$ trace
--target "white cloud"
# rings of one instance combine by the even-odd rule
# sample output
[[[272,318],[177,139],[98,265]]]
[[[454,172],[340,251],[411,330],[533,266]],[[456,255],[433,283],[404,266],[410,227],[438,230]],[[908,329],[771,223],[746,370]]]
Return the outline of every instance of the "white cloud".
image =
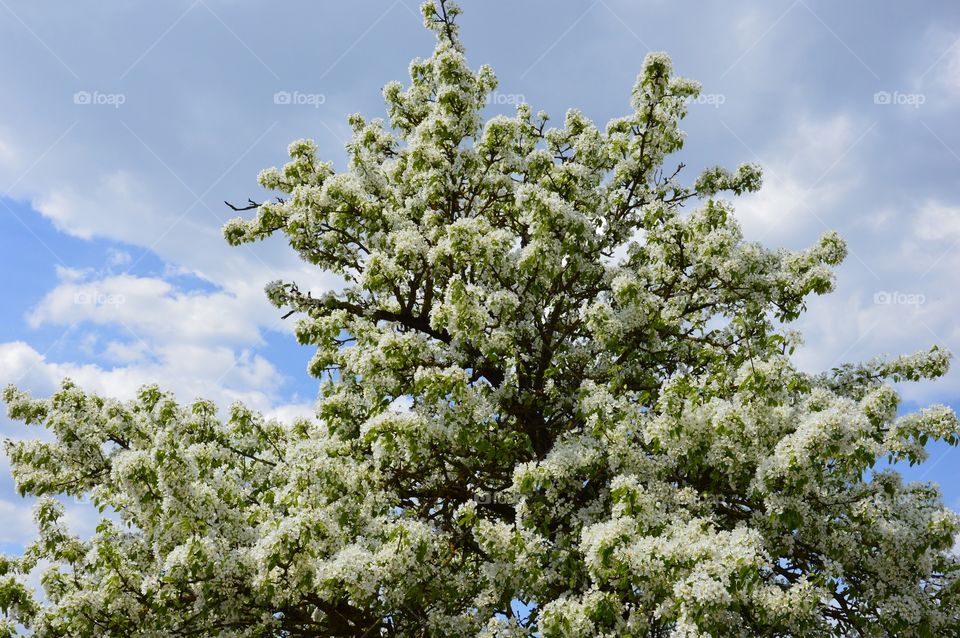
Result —
[[[800,228],[809,224],[812,216],[805,206],[809,206],[810,198],[804,186],[800,184],[794,176],[767,171],[762,189],[737,201],[736,206],[736,216],[749,240],[772,235],[782,235],[795,232]]]
[[[88,277],[93,273],[93,269],[87,269],[73,268],[57,264],[59,265],[55,265],[55,271],[59,280],[70,282],[78,282]]]
[[[960,206],[950,205],[934,200],[927,200],[920,208],[916,216],[916,222],[914,228],[916,236],[921,239],[935,242],[944,240],[955,241],[960,237]]]
[[[255,246],[229,247],[220,232],[226,219],[234,216],[222,203],[215,207],[200,200],[177,179],[160,169],[160,177],[142,169],[111,169],[90,174],[82,184],[80,176],[55,176],[50,185],[28,178],[14,192],[30,202],[31,207],[50,220],[58,230],[82,239],[105,238],[140,247],[159,256],[173,272],[193,274],[228,289],[249,286],[254,281],[259,288],[272,279],[316,280],[326,287],[334,282],[303,263],[279,242],[262,243]],[[142,253],[133,255],[128,251],[110,250],[103,265],[109,268],[132,268],[139,264]],[[251,174],[248,187],[239,192],[245,193],[259,190]]]
[[[130,265],[133,259],[129,252],[115,249],[110,249],[108,252],[107,267],[121,267]]]
[[[280,405],[262,412],[266,418],[277,420],[282,423],[289,424],[293,423],[296,419],[308,419],[315,418],[316,412],[312,403],[289,403],[291,404]]]
[[[241,401],[259,411],[276,410],[283,406],[281,392],[285,377],[263,357],[247,351],[237,353],[225,346],[216,347],[193,345],[161,346],[154,351],[155,360],[108,368],[92,364],[50,361],[47,357],[22,341],[0,343],[0,386],[12,383],[42,396],[55,391],[63,378],[69,377],[85,390],[120,399],[133,398],[141,386],[158,383],[162,389],[173,391],[182,403],[198,398],[211,399],[223,408],[235,401]]]
[[[119,240],[136,242],[140,230],[156,234],[162,231],[155,221],[158,215],[145,203],[151,201],[149,194],[131,172],[116,170],[102,175],[92,188],[88,187],[80,190],[67,186],[47,190],[32,200],[33,208],[48,218],[63,232],[85,239],[91,238],[94,234],[107,235]],[[109,232],[104,234],[105,225],[109,225]]]
[[[858,178],[857,172],[851,168],[856,162],[852,155],[862,133],[848,116],[837,115],[828,118],[803,120],[786,138],[776,140],[767,154],[753,160],[760,163],[764,171],[764,184],[759,192],[739,198],[735,203],[737,216],[748,239],[780,241],[802,234],[807,242],[813,229],[817,235],[831,222],[831,215],[843,195],[853,188]]]
[[[130,342],[110,341],[106,346],[102,354],[106,359],[112,362],[122,364],[128,364],[144,360],[150,354],[150,350],[146,343],[140,341]]]
[[[167,343],[231,343],[253,345],[261,343],[260,325],[271,323],[278,329],[282,327],[276,319],[277,312],[268,305],[261,289],[252,287],[230,293],[224,291],[208,292],[186,292],[176,289],[170,282],[154,277],[142,277],[126,274],[108,276],[97,279],[86,278],[79,271],[61,270],[61,283],[44,296],[27,317],[32,328],[44,325],[75,326],[85,322],[103,326],[115,326],[139,341]]]
[[[808,371],[821,371],[845,362],[866,360],[879,355],[894,356],[925,350],[933,345],[955,350],[960,339],[960,327],[955,319],[960,312],[960,298],[944,292],[954,289],[957,269],[960,265],[960,207],[940,200],[926,200],[912,209],[900,210],[892,208],[883,210],[884,222],[866,242],[871,254],[884,255],[885,259],[872,261],[873,269],[863,267],[863,262],[854,254],[839,272],[837,292],[826,296],[812,299],[807,314],[797,323],[808,344],[797,351],[797,362]],[[955,365],[941,381],[902,385],[905,398],[922,403],[934,401],[954,401],[960,394],[960,366]]]

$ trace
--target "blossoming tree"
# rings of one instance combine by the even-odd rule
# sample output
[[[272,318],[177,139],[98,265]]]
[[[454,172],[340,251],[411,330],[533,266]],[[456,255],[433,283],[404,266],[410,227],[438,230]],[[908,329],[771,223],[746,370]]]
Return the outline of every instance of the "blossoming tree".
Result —
[[[10,387],[4,394],[12,417],[50,430],[54,440],[8,442],[7,449],[20,492],[38,497],[38,535],[20,556],[0,558],[0,605],[5,636],[29,629],[36,636],[545,636],[956,636],[960,630],[960,561],[950,552],[960,523],[930,484],[906,484],[880,461],[921,463],[928,440],[958,441],[957,417],[942,406],[900,416],[893,382],[934,378],[945,373],[949,355],[939,350],[809,375],[796,370],[788,359],[797,338],[783,327],[802,313],[808,295],[828,292],[846,247],[834,233],[802,252],[773,251],[743,240],[729,203],[720,197],[759,189],[758,168],[711,169],[687,181],[666,160],[683,142],[678,124],[699,86],[673,75],[666,54],[648,55],[631,94],[631,112],[600,129],[575,109],[556,127],[524,104],[511,116],[482,121],[481,112],[497,81],[488,67],[473,72],[465,62],[452,2],[426,2],[423,15],[438,39],[433,56],[411,63],[409,84],[384,87],[389,123],[350,116],[349,170],[337,174],[309,141],[293,142],[288,165],[261,173],[259,183],[280,196],[224,228],[231,245],[283,234],[303,259],[344,279],[343,289],[314,296],[291,282],[272,283],[266,292],[277,307],[298,315],[297,337],[317,349],[309,370],[323,381],[316,419],[281,425],[235,404],[223,420],[209,401],[182,406],[153,386],[128,403],[88,395],[69,381],[43,401]],[[57,496],[81,496],[109,512],[90,539],[70,534]],[[41,597],[24,585],[24,575],[44,565]]]

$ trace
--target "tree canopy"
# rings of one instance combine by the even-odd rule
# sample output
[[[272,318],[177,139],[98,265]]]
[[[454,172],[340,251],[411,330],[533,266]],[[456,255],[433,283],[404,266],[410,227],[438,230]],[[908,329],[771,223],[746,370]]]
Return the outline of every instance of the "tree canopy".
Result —
[[[894,383],[944,375],[950,356],[942,350],[843,366],[816,376],[799,371],[789,358],[800,337],[786,326],[800,316],[810,295],[829,293],[846,244],[832,232],[805,251],[772,250],[744,240],[728,198],[760,188],[759,167],[713,168],[690,180],[670,158],[684,144],[680,122],[700,86],[674,75],[667,54],[648,54],[630,95],[630,112],[600,128],[575,109],[558,124],[521,103],[513,117],[481,118],[497,80],[489,66],[473,71],[465,60],[454,3],[428,1],[422,12],[437,41],[432,56],[411,62],[409,83],[384,87],[387,121],[352,115],[348,170],[336,172],[308,139],[291,143],[289,164],[260,173],[259,182],[275,196],[223,230],[232,245],[283,235],[304,261],[342,277],[343,287],[317,295],[291,282],[271,282],[266,293],[278,308],[297,315],[297,338],[317,350],[308,370],[321,380],[316,418],[281,424],[234,404],[224,416],[208,401],[182,405],[155,386],[124,402],[88,394],[68,380],[50,399],[37,399],[11,386],[4,394],[11,417],[51,431],[54,439],[6,442],[19,492],[37,497],[38,536],[19,556],[0,557],[0,635],[297,637],[322,636],[444,637],[953,636],[960,634],[960,563],[951,550],[960,525],[933,484],[904,483],[887,462],[921,463],[928,440],[959,441],[957,417],[943,405],[901,415]],[[86,497],[107,513],[91,538],[76,537],[63,522],[62,496]],[[24,585],[24,575],[43,567],[41,597]]]

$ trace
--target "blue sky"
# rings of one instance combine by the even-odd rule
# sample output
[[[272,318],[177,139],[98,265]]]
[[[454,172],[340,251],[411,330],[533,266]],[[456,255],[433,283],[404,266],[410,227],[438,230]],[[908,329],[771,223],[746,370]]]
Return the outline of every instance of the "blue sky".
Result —
[[[289,326],[264,300],[263,285],[273,279],[295,279],[319,291],[337,282],[300,264],[280,240],[232,249],[221,239],[220,226],[234,214],[221,203],[262,197],[254,179],[259,169],[282,163],[288,141],[312,136],[326,158],[343,168],[347,114],[383,115],[380,89],[388,80],[405,78],[408,60],[431,51],[432,37],[421,28],[416,0],[270,3],[233,0],[171,0],[161,3],[0,0],[0,72],[7,88],[0,104],[0,258],[5,273],[0,311],[0,378],[45,395],[67,374],[87,389],[127,398],[143,383],[158,382],[185,400],[201,395],[225,404],[238,399],[279,417],[308,413],[318,385],[303,372],[310,353],[294,343]],[[955,294],[960,255],[960,13],[953,2],[879,3],[863,0],[689,1],[643,0],[464,0],[463,35],[472,65],[491,63],[501,81],[489,113],[506,112],[520,99],[559,118],[572,106],[601,123],[626,111],[631,84],[647,51],[669,52],[679,73],[703,82],[704,94],[685,122],[689,143],[678,157],[692,176],[705,165],[759,162],[766,171],[763,191],[735,202],[746,236],[774,246],[803,247],[827,229],[838,229],[848,239],[852,255],[839,271],[837,293],[815,300],[797,327],[807,335],[797,363],[811,371],[878,355],[914,352],[936,343],[960,353],[960,301]],[[28,503],[15,496],[4,459],[0,471],[0,549],[18,547],[32,534]],[[959,451],[933,446],[928,465],[905,470],[910,478],[940,481],[948,504],[960,509]],[[937,401],[960,407],[959,367],[937,383],[903,387],[907,409]],[[90,527],[90,517],[79,504],[69,510],[77,528]],[[6,438],[35,435],[3,419],[0,429]]]

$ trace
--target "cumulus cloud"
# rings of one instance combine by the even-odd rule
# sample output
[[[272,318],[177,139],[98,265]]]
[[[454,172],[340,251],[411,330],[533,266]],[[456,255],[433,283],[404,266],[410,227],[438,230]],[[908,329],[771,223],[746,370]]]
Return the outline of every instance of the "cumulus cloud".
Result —
[[[914,228],[916,236],[921,239],[933,242],[944,241],[955,241],[960,238],[960,205],[953,205],[935,200],[928,200],[922,204],[916,215],[916,222]]]
[[[157,360],[105,368],[92,363],[54,362],[21,340],[0,344],[0,385],[11,383],[29,389],[42,396],[55,390],[63,378],[69,377],[86,390],[121,399],[133,398],[141,386],[157,383],[164,389],[174,391],[183,402],[198,398],[212,399],[223,405],[239,400],[258,410],[269,410],[275,407],[285,377],[263,357],[246,351],[236,353],[226,346],[168,345],[158,347],[154,353]]]
[[[55,223],[57,228],[64,232],[87,240],[96,234],[102,236],[107,234],[105,227],[109,226],[109,236],[124,241],[138,241],[141,232],[159,234],[161,228],[157,222],[157,215],[148,204],[148,191],[130,171],[116,170],[100,176],[92,187],[88,184],[81,190],[66,185],[45,191],[33,199],[32,207]],[[116,211],[123,211],[124,215],[119,220]],[[139,223],[124,222],[123,220],[138,220]]]
[[[143,360],[149,356],[150,352],[149,346],[143,341],[128,342],[114,341],[110,341],[106,345],[102,353],[104,358],[114,363],[127,364]]]
[[[262,291],[254,288],[231,293],[223,291],[211,292],[186,292],[179,290],[170,282],[156,277],[142,277],[124,274],[89,279],[77,271],[60,270],[61,283],[48,293],[28,315],[28,322],[33,328],[48,324],[66,326],[87,322],[99,325],[113,325],[124,329],[136,338],[164,342],[261,344],[260,325],[271,321],[271,311],[264,301]]]
[[[806,118],[782,138],[778,139],[752,159],[764,168],[764,184],[760,191],[738,199],[736,206],[737,215],[748,238],[780,243],[801,234],[807,239],[810,230],[824,230],[835,221],[833,217],[843,196],[856,186],[858,178],[856,158],[850,156],[869,127],[867,123],[859,129],[848,115],[835,115],[824,118]]]
[[[848,265],[840,269],[837,292],[812,300],[809,311],[798,324],[806,336],[807,345],[798,351],[798,362],[809,371],[823,370],[844,362],[861,360],[883,355],[895,356],[926,349],[933,345],[953,350],[960,339],[960,328],[957,324],[958,302],[954,295],[944,293],[955,287],[955,273],[960,264],[960,206],[937,200],[926,200],[916,205],[886,212],[894,220],[876,229],[869,238],[872,249],[887,256],[886,260],[866,269]],[[960,370],[955,364],[946,377],[934,383],[904,384],[903,391],[907,398],[918,402],[953,401],[960,395]]]
[[[156,383],[186,401],[199,397],[216,401],[222,407],[238,400],[268,415],[287,420],[313,414],[312,400],[288,402],[290,374],[297,371],[280,370],[259,349],[264,346],[266,331],[291,331],[290,323],[279,319],[279,312],[268,303],[259,285],[234,285],[231,290],[184,290],[165,278],[123,274],[103,274],[90,269],[57,268],[59,283],[26,314],[27,323],[34,328],[53,326],[89,331],[84,341],[87,351],[103,364],[51,361],[23,341],[0,344],[0,382],[20,382],[42,394],[51,392],[63,377],[70,377],[86,389],[117,398],[131,398],[142,385]]]

